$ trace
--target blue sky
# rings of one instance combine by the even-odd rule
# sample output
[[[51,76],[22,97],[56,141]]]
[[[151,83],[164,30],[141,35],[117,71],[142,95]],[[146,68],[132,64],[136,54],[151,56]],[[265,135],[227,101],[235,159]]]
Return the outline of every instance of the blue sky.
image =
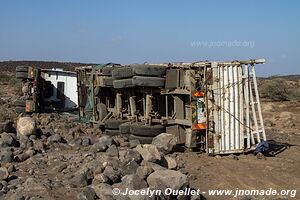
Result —
[[[11,60],[42,60],[102,63],[110,62],[127,63],[185,61],[214,60],[232,60],[256,58],[267,58],[267,64],[256,67],[260,76],[275,75],[300,74],[299,58],[300,32],[300,1],[268,1],[239,1],[235,0],[221,1],[187,1],[167,0],[161,1],[155,0],[149,1],[137,0],[121,1],[113,0],[109,1],[43,0],[0,0],[0,61]]]

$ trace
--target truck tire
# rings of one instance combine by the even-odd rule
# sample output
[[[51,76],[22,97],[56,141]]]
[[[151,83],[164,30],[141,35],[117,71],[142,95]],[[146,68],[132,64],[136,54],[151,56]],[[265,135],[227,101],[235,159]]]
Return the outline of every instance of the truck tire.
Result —
[[[97,110],[99,114],[99,121],[101,121],[105,118],[108,113],[108,111],[106,105],[102,103],[98,103],[97,106]]]
[[[165,132],[165,127],[161,125],[154,125],[150,126],[148,125],[144,125],[140,123],[135,123],[131,125],[130,129],[130,133],[134,135],[139,136],[154,137],[164,132]]]
[[[130,134],[130,132],[131,122],[128,122],[124,123],[119,126],[120,132],[122,134]]]
[[[24,107],[16,106],[15,110],[17,114],[18,113],[25,113],[26,112],[26,108]]]
[[[148,65],[134,65],[133,67],[132,65],[134,73],[138,75],[153,76],[160,76],[165,75],[166,71],[166,66],[162,66]]]
[[[30,67],[27,66],[17,66],[16,68],[16,72],[28,72],[28,68]]]
[[[20,71],[16,72],[16,78],[19,79],[27,79],[28,77],[28,72],[23,72]]]
[[[130,67],[120,67],[122,68],[117,68],[112,71],[112,77],[116,79],[120,79],[129,78],[135,75],[134,74],[134,73],[132,68]]]
[[[123,79],[119,80],[114,80],[113,82],[113,86],[115,89],[119,89],[124,88],[134,87],[133,80],[134,79]]]
[[[140,136],[132,135],[132,133],[129,137],[129,141],[134,140],[140,140],[138,141],[142,144],[151,144],[153,139],[153,137],[148,137]]]
[[[132,79],[132,81],[135,86],[152,87],[164,87],[165,83],[165,78],[155,77],[139,76],[134,76]]]
[[[16,107],[25,107],[26,105],[26,100],[18,99],[14,102],[14,103]]]
[[[129,121],[127,120],[113,119],[109,119],[105,121],[105,128],[108,129],[119,130],[119,126],[124,123]]]
[[[121,68],[118,66],[110,66],[106,67],[103,67],[102,70],[102,75],[107,76],[112,76],[112,72],[114,69]]]
[[[120,135],[120,131],[117,129],[105,129],[104,133],[107,135],[113,136],[118,135]]]

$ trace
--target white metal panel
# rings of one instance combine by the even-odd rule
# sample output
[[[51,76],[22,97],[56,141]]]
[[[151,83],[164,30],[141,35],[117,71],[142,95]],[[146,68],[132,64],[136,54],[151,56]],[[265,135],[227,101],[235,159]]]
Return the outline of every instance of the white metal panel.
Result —
[[[215,104],[219,107],[218,118],[214,117],[215,123],[217,123],[216,127],[219,132],[219,137],[215,140],[217,140],[219,145],[215,147],[215,152],[220,153],[238,153],[244,151],[244,115],[243,108],[244,110],[243,91],[244,89],[242,71],[242,66],[237,65],[225,66],[220,65],[217,72],[219,82],[217,92],[213,92],[220,95],[214,99]]]
[[[64,108],[68,109],[77,107],[78,103],[77,86],[76,88],[77,82],[77,78],[76,73],[70,72],[61,71],[53,70],[46,70],[48,71],[44,71],[44,78],[46,81],[50,81],[51,83],[54,87],[53,95],[49,98],[47,100],[57,101],[57,92],[58,82],[62,82],[64,83],[64,87],[65,103]]]

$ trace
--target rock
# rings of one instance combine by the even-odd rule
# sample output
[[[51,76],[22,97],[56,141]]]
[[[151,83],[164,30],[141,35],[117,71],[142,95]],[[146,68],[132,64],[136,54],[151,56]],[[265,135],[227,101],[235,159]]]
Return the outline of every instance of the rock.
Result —
[[[94,173],[94,175],[100,174],[104,171],[105,167],[101,165],[99,165],[95,168]]]
[[[176,169],[177,167],[177,163],[175,159],[169,156],[166,156],[162,158],[160,164],[161,165],[164,167],[168,168],[169,169]]]
[[[139,152],[144,160],[150,162],[156,162],[161,160],[161,156],[160,153],[155,145],[149,144],[145,144],[143,145],[139,145],[134,149]]]
[[[155,163],[149,162],[143,160],[141,163],[141,166],[147,166],[151,167],[154,171],[161,170],[166,170],[166,168],[160,165]]]
[[[124,156],[124,160],[125,162],[128,161],[126,162],[131,161],[135,161],[136,163],[140,163],[142,160],[141,154],[137,151],[133,149],[129,149],[125,152]]]
[[[108,177],[111,182],[115,183],[119,181],[120,179],[120,173],[118,171],[114,170],[112,166],[107,166],[103,172],[104,175]]]
[[[69,143],[70,146],[78,146],[82,145],[82,138],[74,138],[76,139],[72,139]]]
[[[36,151],[40,152],[44,152],[46,148],[46,145],[40,140],[34,140],[33,143],[33,147]]]
[[[162,186],[167,188],[171,188],[174,190],[182,189],[188,186],[187,176],[178,171],[170,170],[157,170],[148,176],[147,181],[149,185],[149,187],[153,187],[156,188]]]
[[[122,163],[121,168],[120,166],[121,172],[121,173],[123,176],[126,175],[135,174],[137,169],[139,166],[134,160],[130,160],[130,161]]]
[[[142,179],[146,179],[154,170],[149,166],[139,166],[137,169],[136,174]]]
[[[118,157],[119,155],[118,149],[117,149],[116,145],[113,145],[109,146],[109,147],[106,151],[107,155],[113,157]]]
[[[174,135],[172,134],[162,133],[157,136],[153,138],[152,143],[154,145],[161,151],[166,154],[171,153],[172,153],[177,143],[177,137]]]
[[[30,117],[21,117],[17,122],[17,132],[19,135],[28,136],[34,134],[35,134],[36,130],[36,124],[34,120]]]
[[[58,134],[53,134],[55,135],[50,135],[52,136],[48,137],[47,142],[48,144],[59,143],[63,141],[63,138]]]
[[[19,137],[20,148],[24,148],[22,149],[27,148],[34,145],[33,144],[33,143],[27,136],[21,135]],[[30,144],[31,142],[32,144],[32,145]]]
[[[0,154],[0,159],[1,163],[9,163],[13,161],[13,153],[11,149],[9,148],[2,148]]]
[[[7,133],[15,133],[15,129],[13,125],[14,124],[13,122],[8,120],[9,121],[7,121],[0,123],[0,133],[6,132]]]
[[[129,146],[130,148],[134,148],[137,147],[138,144],[139,146],[140,142],[139,140],[130,140],[129,142]]]
[[[30,177],[28,178],[27,178],[25,182],[24,181],[23,186],[25,191],[40,190],[46,190],[46,187],[40,182],[42,181],[35,179],[37,178]]]
[[[65,163],[63,163],[59,165],[54,168],[55,171],[60,172],[61,172],[69,166]]]
[[[8,178],[9,177],[9,173],[6,167],[0,167],[0,180],[3,180]]]
[[[86,187],[82,192],[77,195],[77,199],[82,200],[92,200],[96,199],[96,194],[93,188],[89,187]]]
[[[130,189],[137,190],[148,187],[148,186],[145,180],[141,178],[137,175],[135,174],[131,174],[133,175],[127,175],[122,178],[122,183],[125,187]]]
[[[113,144],[113,140],[110,136],[106,135],[104,135],[99,139],[99,143],[107,146],[108,147]]]
[[[0,147],[7,147],[14,146],[16,143],[16,141],[14,137],[8,133],[2,133],[0,136]]]
[[[108,183],[109,182],[109,178],[105,175],[101,173],[96,175],[95,174],[93,181],[93,183],[94,185],[102,183]]]
[[[82,138],[82,145],[85,146],[89,146],[91,143],[91,139],[89,137],[86,137]]]
[[[113,139],[115,140],[113,141],[118,145],[116,146],[124,147],[128,147],[129,144],[124,137],[117,137]]]
[[[96,142],[98,143],[93,144],[91,148],[91,151],[95,153],[100,152],[105,152],[107,150],[108,146],[102,143]]]
[[[92,180],[93,179],[93,175],[91,171],[91,170],[84,168],[78,171],[74,174],[73,178],[71,178],[70,182],[72,186],[77,187],[84,187],[88,185]]]
[[[103,183],[101,183],[97,185],[94,185],[94,190],[99,199],[104,200],[113,200],[114,198],[112,196],[112,188],[109,184]]]
[[[16,170],[15,165],[11,164],[7,169],[9,173],[15,172]]]
[[[22,194],[16,193],[14,193],[10,195],[8,199],[13,200],[25,200],[25,198]]]

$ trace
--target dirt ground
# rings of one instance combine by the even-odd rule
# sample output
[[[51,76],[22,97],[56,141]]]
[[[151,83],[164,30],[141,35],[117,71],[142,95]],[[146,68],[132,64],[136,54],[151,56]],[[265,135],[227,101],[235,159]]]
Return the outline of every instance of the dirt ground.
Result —
[[[288,101],[278,102],[263,100],[262,107],[268,140],[273,140],[287,147],[282,152],[273,157],[267,157],[264,159],[259,159],[252,154],[220,156],[213,157],[195,152],[183,153],[175,153],[173,156],[177,158],[185,167],[181,170],[189,176],[190,184],[193,188],[199,188],[202,192],[203,199],[290,199],[300,199],[300,193],[294,197],[281,195],[269,197],[259,197],[241,196],[236,198],[232,196],[224,196],[209,195],[209,190],[224,189],[230,190],[243,189],[249,190],[254,189],[259,190],[272,188],[278,190],[286,189],[289,190],[299,190],[300,184],[300,101]],[[75,199],[76,195],[80,189],[78,188],[68,187],[67,183],[71,177],[66,173],[59,173],[59,167],[63,168],[62,163],[73,166],[67,169],[73,172],[83,166],[87,160],[94,159],[93,155],[88,154],[87,148],[70,148],[66,145],[55,146],[42,156],[33,157],[23,162],[16,164],[17,171],[13,174],[21,179],[25,179],[29,174],[42,180],[50,186],[40,193],[32,194],[29,190],[26,194],[49,199]],[[0,85],[0,95],[1,99],[0,106],[2,113],[0,113],[2,119],[18,117],[13,110],[12,102],[15,97],[17,90],[14,85],[7,83]],[[94,133],[90,133],[91,137],[98,137]]]

